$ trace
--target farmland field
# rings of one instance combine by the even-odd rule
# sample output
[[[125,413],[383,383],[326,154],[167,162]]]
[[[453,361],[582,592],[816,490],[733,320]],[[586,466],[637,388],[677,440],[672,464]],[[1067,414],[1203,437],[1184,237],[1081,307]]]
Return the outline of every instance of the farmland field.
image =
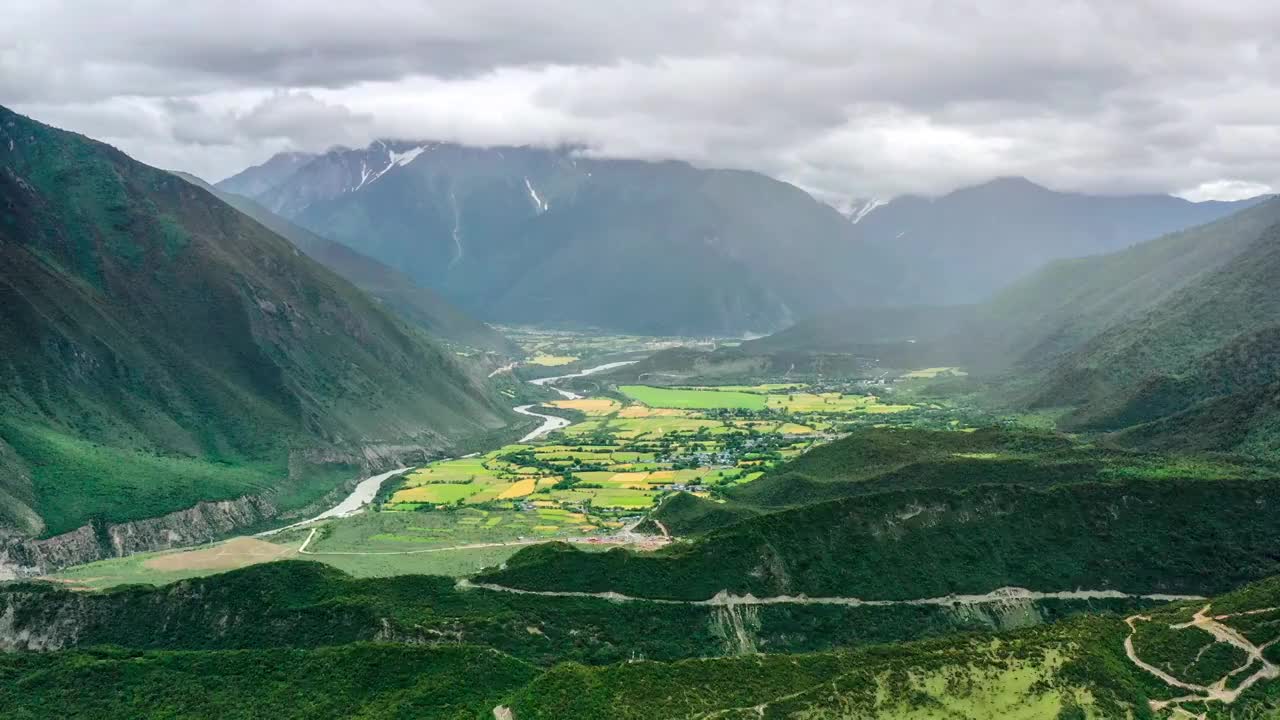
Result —
[[[536,365],[551,367],[561,366],[570,364],[578,360],[578,357],[570,355],[561,355],[537,354],[530,359],[529,362]]]

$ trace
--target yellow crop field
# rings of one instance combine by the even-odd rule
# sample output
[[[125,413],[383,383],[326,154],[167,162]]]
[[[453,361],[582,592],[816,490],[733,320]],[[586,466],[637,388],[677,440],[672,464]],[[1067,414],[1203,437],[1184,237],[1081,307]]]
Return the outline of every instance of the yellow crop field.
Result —
[[[523,479],[512,484],[507,489],[498,494],[498,499],[512,499],[526,496],[534,492],[537,485],[537,481],[533,479]]]
[[[569,364],[579,359],[579,357],[563,355],[554,355],[539,353],[528,361],[532,364],[550,367],[560,366]]]
[[[609,398],[584,398],[582,399],[553,401],[551,405],[561,408],[579,411],[591,416],[602,415],[609,415],[621,408],[621,403]]]
[[[612,486],[629,487],[637,489],[649,489],[646,481],[650,474],[647,472],[622,472],[615,474],[605,482]]]

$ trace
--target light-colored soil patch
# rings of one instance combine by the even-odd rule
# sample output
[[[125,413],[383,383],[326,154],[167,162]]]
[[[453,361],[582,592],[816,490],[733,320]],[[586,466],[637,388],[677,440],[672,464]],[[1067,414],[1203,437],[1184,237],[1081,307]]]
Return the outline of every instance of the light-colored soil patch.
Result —
[[[197,550],[172,553],[150,558],[143,563],[146,568],[164,571],[199,570],[229,570],[281,559],[296,555],[296,549],[249,537],[237,537],[215,546]]]

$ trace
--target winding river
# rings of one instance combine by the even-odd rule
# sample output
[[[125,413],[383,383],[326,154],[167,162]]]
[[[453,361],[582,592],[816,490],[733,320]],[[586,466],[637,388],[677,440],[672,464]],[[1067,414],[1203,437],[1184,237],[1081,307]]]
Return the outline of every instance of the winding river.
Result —
[[[272,535],[288,530],[308,525],[326,519],[347,517],[356,513],[372,502],[384,482],[388,479],[410,469],[406,467],[389,471],[363,479],[358,483],[350,494],[335,506],[314,517],[279,528],[259,533],[259,537]],[[534,385],[550,387],[567,399],[581,399],[577,394],[554,387],[554,383],[564,380],[581,377],[632,364],[637,361],[621,361],[604,364],[566,375],[534,379],[530,381]],[[513,407],[514,413],[544,419],[541,425],[520,439],[521,443],[528,442],[568,426],[570,420],[531,411],[533,404]]]
[[[347,517],[354,514],[370,503],[376,496],[382,484],[391,477],[404,472],[410,468],[405,467],[389,471],[363,479],[355,487],[349,495],[336,505],[314,517],[279,528],[259,533],[259,537],[268,536],[292,529],[304,526],[326,519]]]
[[[597,373],[633,364],[639,361],[632,360],[608,363],[583,370],[579,372],[564,375],[540,378],[528,381],[532,384],[540,386],[550,386],[555,391],[567,399],[581,399],[581,395],[553,386],[560,381],[587,376]]]

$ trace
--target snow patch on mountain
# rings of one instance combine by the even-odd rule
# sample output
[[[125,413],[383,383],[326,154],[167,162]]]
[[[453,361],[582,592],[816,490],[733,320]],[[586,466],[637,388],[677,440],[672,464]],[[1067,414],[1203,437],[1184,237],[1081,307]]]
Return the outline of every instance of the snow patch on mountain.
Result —
[[[549,204],[540,197],[532,185],[528,177],[526,175],[524,182],[534,204],[537,214],[545,213],[549,208]]]
[[[376,140],[376,143],[387,150],[387,158],[386,165],[380,170],[372,171],[368,166],[367,160],[362,160],[361,166],[361,180],[352,190],[353,192],[377,180],[390,170],[398,166],[405,166],[411,163],[424,152],[432,147],[431,145],[424,145],[411,148],[403,152],[397,152],[388,148],[384,142]]]
[[[852,223],[856,224],[863,219],[877,208],[887,204],[887,201],[873,198],[871,199],[861,199],[851,200],[842,211],[845,216],[849,218]]]

